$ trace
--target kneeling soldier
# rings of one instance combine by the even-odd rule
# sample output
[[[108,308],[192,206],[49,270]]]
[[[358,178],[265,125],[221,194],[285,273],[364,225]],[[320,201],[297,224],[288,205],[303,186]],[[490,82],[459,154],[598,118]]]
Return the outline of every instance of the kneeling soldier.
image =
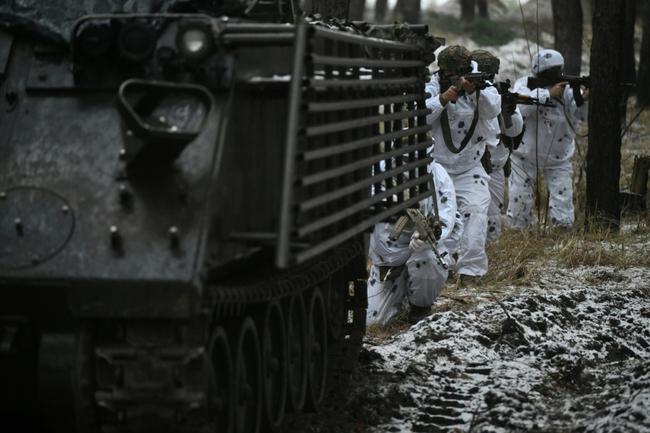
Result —
[[[456,197],[452,181],[442,166],[434,162],[430,165],[437,194],[434,195],[439,215],[440,229],[434,251],[431,244],[425,240],[426,236],[409,224],[402,230],[396,227],[399,221],[376,223],[370,239],[369,254],[372,264],[368,286],[368,301],[367,324],[385,324],[399,313],[405,305],[409,306],[409,322],[414,323],[428,315],[435,300],[439,295],[447,279],[448,273],[447,269],[452,262],[451,257],[457,247],[462,229],[462,220],[456,209]],[[420,213],[426,217],[433,216],[435,207],[432,197],[420,203]]]

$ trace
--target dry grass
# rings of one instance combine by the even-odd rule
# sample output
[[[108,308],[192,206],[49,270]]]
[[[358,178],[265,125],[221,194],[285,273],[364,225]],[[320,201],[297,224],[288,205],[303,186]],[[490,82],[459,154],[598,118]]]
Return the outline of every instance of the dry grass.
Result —
[[[480,285],[487,288],[508,285],[524,285],[528,284],[551,266],[577,267],[582,266],[611,266],[618,269],[639,266],[650,266],[650,257],[647,250],[650,244],[650,221],[646,217],[626,221],[625,229],[618,233],[604,231],[586,232],[581,230],[566,232],[553,230],[505,231],[499,240],[489,245],[487,250],[490,261],[490,269]]]
[[[626,217],[623,223],[625,229],[618,233],[600,231],[584,233],[585,177],[588,126],[583,124],[576,139],[576,152],[574,158],[574,200],[577,218],[575,231],[569,232],[555,231],[543,228],[523,232],[517,231],[506,231],[498,241],[488,246],[488,256],[490,260],[490,269],[482,284],[487,287],[507,284],[518,285],[529,283],[544,266],[553,263],[569,267],[599,265],[623,268],[634,266],[650,266],[650,258],[644,248],[648,248],[648,240],[650,236],[650,214]],[[650,109],[645,109],[631,125],[623,138],[621,153],[621,190],[629,189],[634,155],[650,155]],[[543,222],[546,205],[546,189],[540,184],[540,214]],[[634,98],[629,98],[627,123],[639,112]]]
[[[407,320],[405,310],[393,320],[386,325],[369,325],[366,330],[366,341],[372,344],[380,344],[388,339],[392,336],[405,331],[411,326]]]

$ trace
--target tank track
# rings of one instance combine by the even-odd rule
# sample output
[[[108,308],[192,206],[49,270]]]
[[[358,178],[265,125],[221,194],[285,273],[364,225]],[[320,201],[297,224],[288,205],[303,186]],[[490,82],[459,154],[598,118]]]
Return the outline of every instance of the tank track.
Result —
[[[91,430],[103,432],[142,431],[199,431],[201,415],[200,411],[205,410],[207,373],[204,357],[205,345],[193,337],[192,323],[159,322],[153,323],[127,321],[116,327],[109,325],[104,328],[101,323],[95,330],[94,361],[94,376],[96,412],[95,416],[96,424]],[[84,426],[92,425],[90,421],[85,421]]]
[[[326,260],[315,263],[303,265],[283,274],[256,283],[244,285],[216,286],[210,287],[206,299],[209,305],[244,305],[253,303],[264,302],[293,295],[315,285],[324,280],[347,265],[356,257],[364,253],[361,243],[353,243],[334,250]]]
[[[82,373],[92,372],[90,380],[94,388],[95,413],[85,405],[77,405],[77,423],[79,431],[109,433],[142,431],[171,432],[192,432],[215,431],[208,408],[210,367],[207,354],[211,332],[219,325],[235,326],[262,304],[275,300],[284,301],[297,294],[305,296],[316,286],[327,287],[326,294],[331,326],[335,321],[335,316],[339,316],[341,323],[330,334],[328,362],[328,393],[330,397],[345,389],[345,379],[355,366],[365,329],[366,293],[364,280],[337,288],[336,280],[344,281],[356,272],[354,266],[366,261],[361,242],[347,245],[328,255],[327,259],[294,269],[289,272],[250,284],[209,287],[204,297],[205,316],[193,320],[179,321],[149,321],[127,320],[120,322],[97,322],[85,326],[92,329],[92,362],[81,356],[79,360]],[[332,296],[342,299],[340,315],[330,307],[335,303]],[[87,395],[90,381],[85,380],[82,392]],[[85,333],[84,341],[88,344],[88,337]]]

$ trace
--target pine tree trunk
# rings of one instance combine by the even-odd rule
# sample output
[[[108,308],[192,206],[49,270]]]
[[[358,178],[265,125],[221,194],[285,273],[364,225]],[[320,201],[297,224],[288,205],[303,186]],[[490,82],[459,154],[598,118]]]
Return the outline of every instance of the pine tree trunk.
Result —
[[[632,176],[630,184],[630,192],[638,194],[643,197],[646,198],[648,186],[648,181],[650,169],[650,156],[643,156],[635,155],[634,159]]]
[[[477,0],[478,12],[479,16],[483,18],[489,18],[488,9],[488,4],[487,0]]]
[[[476,0],[460,0],[461,10],[461,19],[464,21],[473,21],[475,17]]]
[[[365,0],[350,0],[349,13],[349,20],[363,20],[364,16],[365,8]]]
[[[312,8],[311,13],[317,13],[321,14],[323,18],[327,18],[331,17],[338,18],[344,18],[348,17],[348,0],[312,0]]]
[[[386,17],[387,9],[387,4],[388,6],[387,0],[376,0],[375,5],[375,22],[378,23],[383,23]]]
[[[650,3],[647,2],[640,5],[643,24],[642,42],[640,52],[640,59],[637,80],[637,86],[636,90],[637,96],[637,103],[642,106],[646,105],[650,105]]]
[[[621,130],[619,109],[611,109],[620,105],[620,88],[621,70],[611,65],[620,65],[621,57],[620,50],[625,20],[623,2],[604,0],[596,0],[594,6],[593,24],[594,29],[590,65],[591,85],[589,123],[589,139],[587,155],[586,186],[586,219],[585,224],[588,229],[599,227],[618,229],[620,221],[619,186],[621,152],[620,154],[621,141],[620,134]]]
[[[593,14],[593,0],[580,0],[583,16],[583,24],[586,25],[591,25],[591,21]]]
[[[636,72],[634,52],[634,33],[636,18],[636,0],[624,0],[624,22],[621,51],[621,80],[625,83],[634,83],[636,80]],[[625,125],[627,109],[627,102],[631,92],[632,88],[628,86],[621,87],[622,94],[621,107],[621,122]]]
[[[563,55],[565,60],[565,65],[564,69],[565,73],[576,75],[580,73],[581,67],[582,43],[582,31],[583,27],[582,8],[579,0],[551,0],[554,26],[555,45],[555,49]]]

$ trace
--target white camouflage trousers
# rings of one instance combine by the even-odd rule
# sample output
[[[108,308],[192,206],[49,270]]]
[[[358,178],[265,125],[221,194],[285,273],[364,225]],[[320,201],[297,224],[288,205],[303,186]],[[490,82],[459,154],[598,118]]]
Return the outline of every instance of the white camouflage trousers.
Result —
[[[493,170],[490,174],[489,186],[489,190],[491,198],[490,204],[488,210],[488,222],[487,241],[494,241],[499,238],[501,231],[501,217],[504,206],[505,182],[505,175],[502,167],[497,167],[493,166]]]
[[[375,226],[370,238],[369,254],[372,264],[368,281],[368,297],[367,324],[385,324],[398,314],[406,303],[421,307],[430,307],[443,289],[447,277],[447,271],[438,262],[433,252],[430,248],[414,251],[409,249],[412,232],[405,232],[394,242],[388,238],[394,225],[388,223],[380,223]],[[396,278],[382,283],[378,266],[400,266],[405,265],[404,271]]]
[[[512,168],[509,184],[509,199],[507,215],[509,227],[520,229],[528,227],[535,222],[534,209],[534,189],[536,177],[536,170],[534,162],[528,162],[514,153],[511,160]],[[575,218],[573,201],[572,166],[570,159],[553,164],[547,164],[540,168],[546,181],[549,193],[548,212],[548,220],[551,224],[571,229]]]
[[[459,256],[455,271],[460,275],[481,276],[486,275],[488,268],[488,260],[485,249],[487,229],[488,210],[491,198],[488,185],[489,177],[480,164],[465,172],[450,175],[455,187],[458,209],[463,218],[463,233],[460,241]]]

